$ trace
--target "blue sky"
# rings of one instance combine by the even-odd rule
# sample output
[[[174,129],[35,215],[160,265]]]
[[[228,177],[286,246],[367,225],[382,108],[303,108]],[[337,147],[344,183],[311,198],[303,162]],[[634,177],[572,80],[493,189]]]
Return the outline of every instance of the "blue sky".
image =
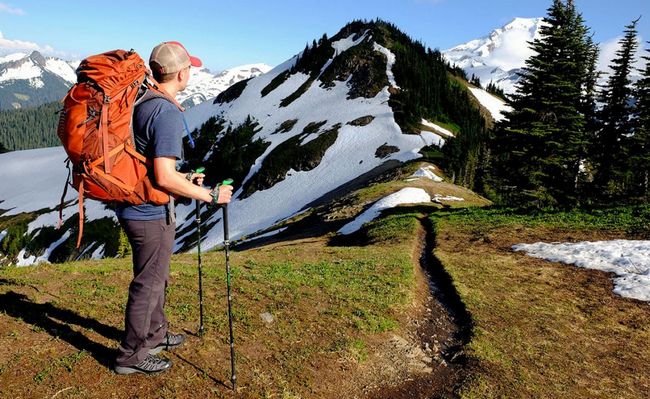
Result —
[[[213,0],[158,1],[144,0],[83,1],[73,0],[47,1],[26,0],[0,1],[0,48],[13,46],[39,49],[46,53],[68,59],[77,58],[117,48],[133,48],[147,58],[152,47],[162,41],[175,40],[183,42],[190,52],[200,57],[213,72],[243,64],[263,62],[272,65],[277,65],[303,49],[305,44],[325,33],[332,37],[346,23],[356,18],[374,19],[378,17],[394,23],[414,39],[421,39],[428,47],[444,49],[484,36],[516,17],[542,17],[553,0],[331,0],[325,1],[303,0]],[[598,43],[610,42],[621,36],[625,25],[642,14],[638,27],[642,40],[650,40],[650,0],[574,0]]]

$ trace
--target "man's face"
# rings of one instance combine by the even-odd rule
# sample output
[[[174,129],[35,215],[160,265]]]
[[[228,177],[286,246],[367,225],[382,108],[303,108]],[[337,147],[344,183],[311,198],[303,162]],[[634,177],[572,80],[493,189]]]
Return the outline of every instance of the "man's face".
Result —
[[[183,69],[183,73],[181,75],[182,79],[181,80],[181,87],[180,91],[184,91],[187,86],[189,81],[190,74],[190,70],[191,66],[189,66]]]

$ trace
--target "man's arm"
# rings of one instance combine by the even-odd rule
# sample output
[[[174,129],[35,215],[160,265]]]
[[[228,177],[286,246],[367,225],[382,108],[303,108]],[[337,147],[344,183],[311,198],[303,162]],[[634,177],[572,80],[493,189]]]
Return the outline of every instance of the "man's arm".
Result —
[[[185,178],[185,174],[180,173],[176,171],[176,159],[171,157],[156,157],[153,161],[155,178],[157,185],[173,194],[179,195],[184,197],[196,199],[206,202],[212,202],[213,200],[209,189],[193,184]],[[221,204],[229,203],[232,195],[233,186],[225,185],[219,187],[219,192],[218,203]]]

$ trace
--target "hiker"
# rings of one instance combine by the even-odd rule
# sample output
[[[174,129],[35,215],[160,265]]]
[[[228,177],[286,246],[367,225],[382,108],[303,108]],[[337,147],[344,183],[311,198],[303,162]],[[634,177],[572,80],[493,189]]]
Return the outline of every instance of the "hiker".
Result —
[[[150,203],[139,205],[120,204],[116,208],[116,214],[122,227],[125,231],[132,248],[134,277],[130,285],[125,317],[125,332],[115,363],[115,372],[119,374],[143,373],[150,374],[165,371],[171,367],[171,361],[157,356],[161,351],[179,347],[185,340],[185,335],[168,332],[168,322],[164,314],[165,296],[175,235],[175,221],[173,197],[168,205],[157,205]],[[133,128],[137,151],[153,161],[153,179],[157,187],[174,195],[215,204],[226,204],[230,202],[233,186],[223,184],[214,190],[202,187],[204,175],[200,173],[184,174],[176,171],[176,162],[182,158],[182,138],[185,124],[181,111],[172,101],[150,91],[136,104],[133,119]],[[172,98],[187,87],[191,67],[200,67],[203,62],[189,54],[183,45],[177,42],[164,42],[153,48],[149,61],[149,65],[159,88]]]

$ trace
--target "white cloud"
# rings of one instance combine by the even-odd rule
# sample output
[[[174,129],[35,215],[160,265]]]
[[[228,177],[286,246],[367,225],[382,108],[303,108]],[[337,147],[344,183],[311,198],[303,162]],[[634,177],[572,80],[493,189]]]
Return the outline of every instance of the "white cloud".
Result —
[[[39,50],[43,49],[38,44],[31,42],[19,40],[13,40],[5,38],[0,30],[0,48],[4,49],[21,50]]]
[[[0,3],[0,12],[3,12],[16,15],[24,15],[26,14],[24,10],[17,8],[11,6],[5,3]]]
[[[489,59],[487,61],[490,66],[499,66],[506,70],[524,67],[526,60],[535,54],[535,51],[531,49],[527,41],[531,39],[528,32],[517,29],[512,29],[502,33],[501,42],[492,52]]]
[[[75,58],[76,55],[54,49],[51,45],[40,45],[34,42],[27,41],[16,39],[6,39],[0,30],[0,53],[7,54],[17,52],[25,52],[38,51],[45,55],[54,56],[66,59]]]

